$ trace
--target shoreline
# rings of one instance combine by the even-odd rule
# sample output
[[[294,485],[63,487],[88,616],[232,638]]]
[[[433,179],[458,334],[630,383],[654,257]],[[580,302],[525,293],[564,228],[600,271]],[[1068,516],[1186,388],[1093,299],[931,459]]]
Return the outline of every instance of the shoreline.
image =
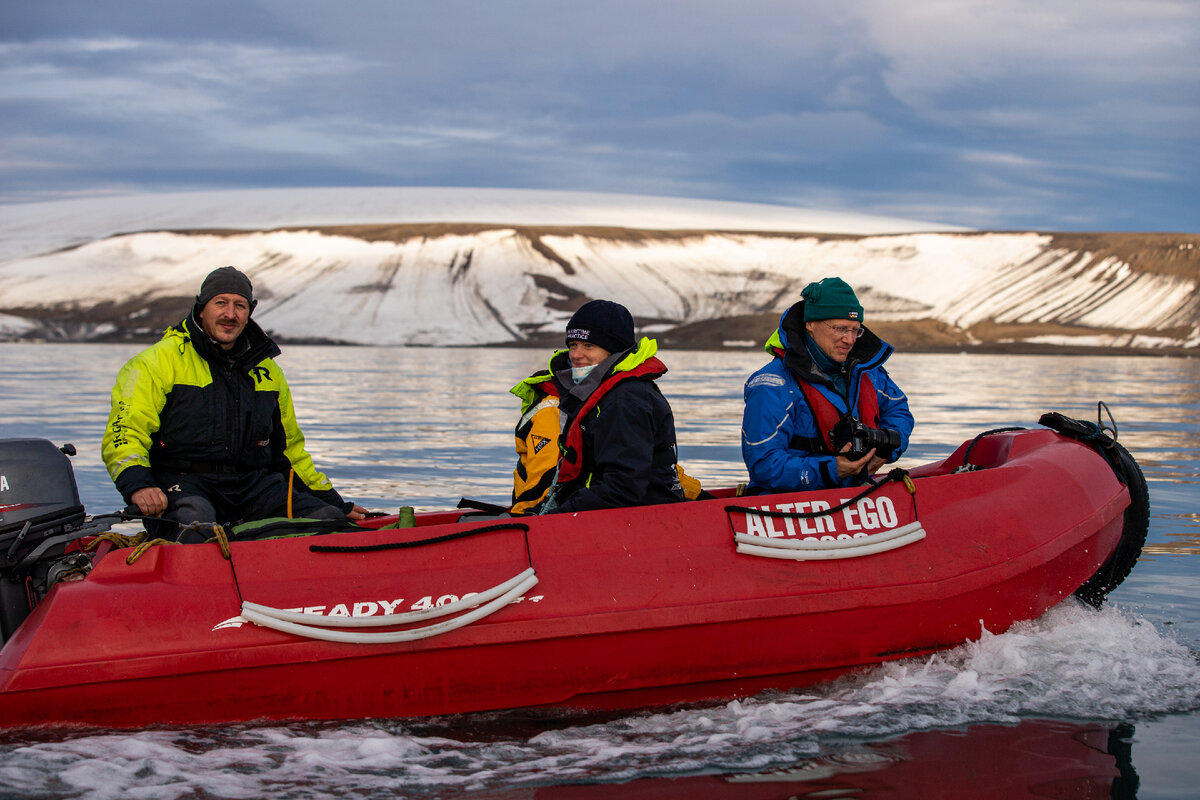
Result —
[[[897,354],[1023,355],[1070,356],[1130,356],[1192,359],[1200,356],[1200,347],[1171,346],[1156,348],[1098,345],[1056,344],[1033,342],[1006,342],[897,344],[889,341]],[[378,345],[313,338],[275,337],[281,346],[381,347],[425,349],[440,348],[456,350],[474,348],[500,349],[511,348],[537,350],[563,347],[557,340],[431,345],[418,344]],[[131,336],[85,339],[57,338],[0,338],[0,344],[59,344],[92,345],[121,344],[147,346],[161,339],[161,334],[150,336]],[[756,354],[763,351],[763,344],[703,344],[664,340],[660,335],[644,334],[659,342],[660,351],[739,351]]]

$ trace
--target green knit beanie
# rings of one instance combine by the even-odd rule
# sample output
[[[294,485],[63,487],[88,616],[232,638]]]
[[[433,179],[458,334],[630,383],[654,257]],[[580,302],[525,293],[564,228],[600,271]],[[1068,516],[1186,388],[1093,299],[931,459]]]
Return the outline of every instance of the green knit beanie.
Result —
[[[842,278],[832,277],[808,285],[802,292],[804,303],[804,321],[813,321],[833,319],[843,319],[863,322],[863,308],[851,287]]]

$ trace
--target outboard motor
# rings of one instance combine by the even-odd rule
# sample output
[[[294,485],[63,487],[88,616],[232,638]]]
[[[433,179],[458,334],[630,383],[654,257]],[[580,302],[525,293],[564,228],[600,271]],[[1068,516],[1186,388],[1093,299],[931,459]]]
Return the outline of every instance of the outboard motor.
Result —
[[[81,576],[91,569],[91,559],[83,552],[65,553],[67,545],[96,528],[87,524],[69,457],[76,450],[70,443],[60,448],[43,439],[0,439],[0,643],[8,639],[55,582]]]

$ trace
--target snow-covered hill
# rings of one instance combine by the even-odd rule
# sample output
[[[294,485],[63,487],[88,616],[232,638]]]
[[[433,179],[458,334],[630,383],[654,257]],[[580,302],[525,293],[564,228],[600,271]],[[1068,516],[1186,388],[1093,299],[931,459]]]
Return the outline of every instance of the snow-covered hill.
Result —
[[[1200,344],[1200,237],[1143,237],[1135,242],[1118,235],[934,232],[931,224],[752,205],[564,193],[464,190],[318,190],[280,194],[259,191],[191,195],[173,205],[164,198],[132,198],[104,207],[88,201],[9,207],[0,226],[0,247],[12,255],[0,262],[0,337],[116,338],[153,335],[182,314],[204,275],[215,266],[234,264],[250,273],[262,302],[255,319],[284,339],[385,344],[457,345],[555,340],[572,310],[589,297],[613,298],[628,306],[645,330],[673,343],[711,345],[756,342],[809,281],[837,274],[858,288],[870,324],[917,345],[911,331],[938,331],[923,343],[951,345],[1009,340],[1097,346],[1194,347]]]
[[[965,229],[914,220],[771,205],[661,197],[560,191],[428,187],[267,189],[105,197],[0,206],[0,261],[75,246],[119,233],[204,228],[259,230],[295,226],[464,222],[517,225],[602,226],[657,230],[684,229],[737,230],[862,234]]]

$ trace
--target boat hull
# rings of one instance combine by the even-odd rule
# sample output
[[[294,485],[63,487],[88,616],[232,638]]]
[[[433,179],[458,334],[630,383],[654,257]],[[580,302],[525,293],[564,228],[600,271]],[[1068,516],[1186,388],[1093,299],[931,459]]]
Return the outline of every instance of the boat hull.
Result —
[[[941,650],[1035,617],[1069,596],[1099,569],[1120,542],[1131,493],[1094,449],[1047,430],[988,436],[970,454],[976,471],[954,473],[965,451],[913,472],[912,494],[904,481],[890,481],[863,498],[854,490],[695,501],[679,504],[505,520],[426,514],[418,528],[231,543],[228,561],[215,544],[156,546],[129,565],[119,550],[102,557],[85,580],[57,585],[0,652],[0,725],[87,724],[110,727],[268,720],[420,716],[526,707],[618,708],[742,696],[767,688],[790,689],[884,661]],[[328,623],[373,621],[452,608],[525,577],[486,617],[425,634],[448,619],[436,617],[378,628],[336,628]],[[256,607],[302,614],[301,632],[362,637],[361,642],[328,641],[247,621]],[[758,542],[805,548],[801,560],[754,552]],[[856,552],[900,529],[918,532],[880,552]]]

